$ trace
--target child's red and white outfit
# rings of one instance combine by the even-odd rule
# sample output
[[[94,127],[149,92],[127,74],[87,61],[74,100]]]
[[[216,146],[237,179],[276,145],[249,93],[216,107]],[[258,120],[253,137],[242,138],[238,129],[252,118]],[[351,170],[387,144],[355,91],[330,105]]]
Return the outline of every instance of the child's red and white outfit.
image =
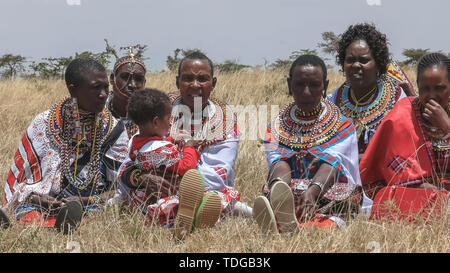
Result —
[[[163,140],[162,138],[157,136],[151,137],[140,137],[136,135],[131,138],[130,152],[129,156],[136,166],[147,172],[154,170],[162,170],[166,169],[168,171],[174,172],[181,176],[183,176],[189,169],[195,169],[200,158],[200,153],[193,146],[184,146],[181,152],[179,146],[173,143],[170,137]]]

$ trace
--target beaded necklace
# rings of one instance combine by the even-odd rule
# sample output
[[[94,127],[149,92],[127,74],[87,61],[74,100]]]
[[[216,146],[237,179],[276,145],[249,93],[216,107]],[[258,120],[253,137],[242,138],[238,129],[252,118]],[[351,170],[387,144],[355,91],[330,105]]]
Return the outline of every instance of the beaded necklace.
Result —
[[[47,132],[53,144],[61,150],[61,167],[62,177],[65,177],[70,184],[81,190],[85,189],[93,183],[93,189],[95,190],[97,185],[100,173],[100,157],[101,147],[104,141],[110,135],[112,124],[112,117],[109,111],[105,110],[98,114],[76,114],[77,110],[71,98],[69,97],[58,103],[53,106],[49,113],[47,128]],[[82,178],[77,175],[77,164],[79,155],[82,154],[90,150],[90,158],[87,167],[86,177]],[[74,171],[72,172],[70,163],[73,152],[75,152]],[[73,118],[77,116],[80,118]]]
[[[275,139],[284,145],[295,150],[301,150],[310,148],[327,142],[335,135],[339,128],[341,123],[341,113],[337,107],[327,100],[322,99],[320,103],[321,105],[321,111],[313,118],[303,118],[296,115],[296,111],[298,111],[298,107],[295,102],[285,107],[275,119],[272,124],[272,133]]]
[[[367,101],[371,102],[362,106],[360,102],[362,99],[358,100],[354,98],[354,93],[349,91],[351,90],[349,83],[345,83],[338,91],[336,103],[344,116],[352,118],[357,127],[369,129],[375,129],[381,122],[384,117],[394,106],[400,95],[401,90],[398,87],[392,80],[384,75],[383,75],[377,79],[377,86],[367,94],[376,95],[375,101],[372,97]]]
[[[196,132],[195,138],[203,140],[202,146],[208,146],[224,140],[235,133],[236,121],[234,114],[230,108],[222,102],[210,99],[208,104],[204,110],[203,110],[200,130],[197,132],[192,128],[190,128],[192,137]],[[171,118],[171,130],[170,135],[176,135],[178,130],[179,130],[183,121],[183,111],[173,114]],[[173,105],[174,108],[182,103],[182,96],[172,97]],[[195,122],[193,113],[191,113],[191,127],[193,127]]]
[[[296,117],[299,118],[311,118],[313,119],[319,115],[322,110],[322,105],[320,102],[311,112],[307,113],[302,110],[298,107],[297,108],[295,112]]]
[[[139,129],[137,125],[135,124],[130,120],[126,117],[121,117],[118,113],[114,111],[113,102],[113,100],[111,96],[107,105],[109,110],[116,119],[118,119],[122,120],[126,130],[127,130],[127,134],[129,138],[129,139],[138,132]]]

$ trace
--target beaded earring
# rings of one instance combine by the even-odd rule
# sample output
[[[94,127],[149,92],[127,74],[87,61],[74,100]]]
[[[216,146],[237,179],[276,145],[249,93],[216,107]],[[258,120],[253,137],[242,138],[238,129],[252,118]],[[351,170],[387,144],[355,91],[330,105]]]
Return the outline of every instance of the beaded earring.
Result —
[[[74,130],[76,134],[77,135],[81,134],[81,128],[79,110],[78,105],[77,98],[73,97],[72,100],[72,118],[74,126]]]

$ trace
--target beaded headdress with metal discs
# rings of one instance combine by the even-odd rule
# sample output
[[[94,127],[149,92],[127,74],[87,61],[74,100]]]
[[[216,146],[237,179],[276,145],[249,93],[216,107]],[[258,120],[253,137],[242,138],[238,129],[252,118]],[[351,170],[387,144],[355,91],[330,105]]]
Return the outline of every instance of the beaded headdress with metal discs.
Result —
[[[142,47],[138,44],[138,45],[122,47],[120,47],[120,50],[128,50],[128,55],[124,57],[118,59],[115,64],[113,69],[113,73],[115,74],[119,67],[120,67],[125,64],[130,64],[133,73],[135,65],[138,64],[142,66],[145,72],[147,70],[143,61],[136,56],[139,55],[133,51],[137,49]]]

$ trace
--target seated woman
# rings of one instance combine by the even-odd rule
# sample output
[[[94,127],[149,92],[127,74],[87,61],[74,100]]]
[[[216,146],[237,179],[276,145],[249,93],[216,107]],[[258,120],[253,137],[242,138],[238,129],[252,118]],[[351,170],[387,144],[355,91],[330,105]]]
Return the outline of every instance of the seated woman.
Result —
[[[112,130],[117,122],[105,107],[109,86],[105,68],[100,63],[91,59],[80,58],[72,61],[68,66],[65,73],[65,80],[70,96],[57,103],[50,109],[36,116],[22,138],[15,156],[4,188],[5,192],[4,208],[13,211],[17,220],[22,224],[32,224],[37,221],[45,226],[54,227],[66,233],[71,229],[75,228],[81,219],[83,210],[97,210],[101,205],[113,193],[112,187],[116,172],[104,165],[104,158],[117,161],[123,161],[126,156],[128,138],[124,130]]]
[[[347,81],[341,87],[336,89],[332,94],[328,96],[328,99],[338,106],[343,115],[352,119],[356,127],[359,151],[361,157],[381,121],[384,117],[394,106],[397,101],[406,96],[402,87],[406,90],[408,94],[413,94],[413,88],[406,76],[398,65],[390,61],[386,36],[378,31],[373,25],[367,24],[359,24],[350,26],[340,39],[337,59],[339,64],[344,72]]]
[[[402,99],[384,119],[368,147],[361,161],[360,168],[363,186],[369,197],[377,199],[377,194],[379,190],[387,186],[430,189],[443,189],[450,190],[450,171],[449,167],[450,145],[450,120],[449,115],[450,83],[450,60],[444,55],[437,53],[431,53],[423,57],[418,64],[417,73],[417,81],[419,92],[419,97],[410,97]]]
[[[268,128],[266,135],[265,144],[270,171],[263,191],[265,196],[260,196],[255,200],[254,209],[254,217],[264,232],[277,232],[277,224],[281,232],[293,232],[299,225],[334,226],[340,226],[346,222],[338,216],[346,217],[359,211],[361,205],[369,207],[371,202],[362,192],[358,164],[358,154],[355,130],[351,120],[343,116],[335,105],[322,98],[328,86],[327,71],[324,62],[319,57],[312,55],[302,55],[291,66],[288,81],[289,93],[295,101],[283,109]]]

